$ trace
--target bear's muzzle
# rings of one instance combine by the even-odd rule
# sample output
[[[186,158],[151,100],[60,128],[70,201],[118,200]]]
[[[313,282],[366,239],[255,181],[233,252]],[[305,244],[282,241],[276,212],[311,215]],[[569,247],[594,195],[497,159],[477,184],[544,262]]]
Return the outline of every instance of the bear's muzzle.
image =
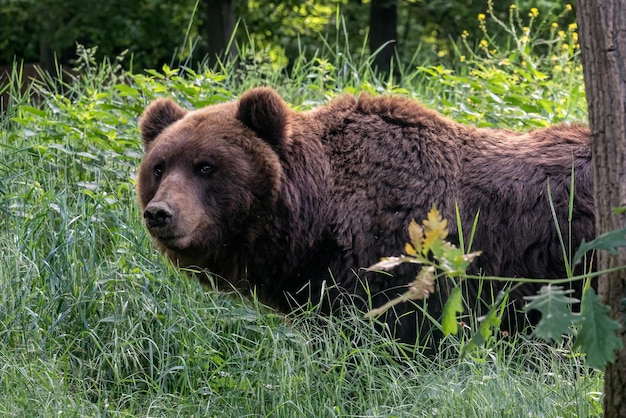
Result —
[[[149,229],[154,229],[163,228],[169,225],[174,215],[174,211],[167,203],[163,202],[150,202],[146,207],[143,215],[147,225]]]

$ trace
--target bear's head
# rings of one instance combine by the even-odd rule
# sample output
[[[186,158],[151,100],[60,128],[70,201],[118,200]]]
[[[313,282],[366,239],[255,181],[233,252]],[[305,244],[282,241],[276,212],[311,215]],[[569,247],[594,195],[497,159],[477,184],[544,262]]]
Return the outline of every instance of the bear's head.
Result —
[[[145,154],[139,168],[136,182],[137,196],[147,228],[158,246],[176,264],[182,267],[195,266],[208,269],[219,274],[229,275],[229,267],[224,265],[229,258],[231,263],[242,262],[235,257],[267,229],[267,221],[274,211],[281,187],[283,172],[280,161],[280,156],[289,140],[289,110],[278,94],[269,88],[256,88],[244,94],[239,101],[213,105],[194,111],[186,111],[169,99],[159,99],[148,106],[140,120],[140,128]]]

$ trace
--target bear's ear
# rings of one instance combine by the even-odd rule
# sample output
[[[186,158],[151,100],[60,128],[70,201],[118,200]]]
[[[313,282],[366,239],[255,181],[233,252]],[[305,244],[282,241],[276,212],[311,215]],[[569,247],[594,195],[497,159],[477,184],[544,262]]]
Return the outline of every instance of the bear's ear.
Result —
[[[159,98],[150,104],[146,109],[140,119],[139,125],[143,143],[146,149],[152,141],[167,127],[178,120],[184,117],[187,111],[170,99],[164,98]]]
[[[287,141],[288,133],[288,109],[284,101],[276,91],[270,88],[264,87],[259,87],[250,90],[242,95],[239,102],[237,117],[242,123],[254,131],[259,137],[267,142],[274,147],[278,147]]]

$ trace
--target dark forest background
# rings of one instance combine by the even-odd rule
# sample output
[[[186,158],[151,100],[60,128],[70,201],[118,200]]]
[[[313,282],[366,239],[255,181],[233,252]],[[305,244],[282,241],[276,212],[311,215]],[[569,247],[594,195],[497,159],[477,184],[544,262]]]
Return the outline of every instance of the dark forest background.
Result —
[[[125,65],[135,71],[151,68],[160,68],[163,64],[196,66],[200,64],[215,65],[224,54],[245,55],[246,48],[254,52],[254,59],[287,66],[303,53],[313,56],[325,43],[339,37],[347,43],[350,51],[379,51],[374,63],[381,71],[388,71],[393,58],[400,63],[414,62],[420,55],[442,60],[454,59],[454,45],[462,36],[479,42],[482,29],[477,16],[490,13],[505,21],[510,18],[510,8],[517,7],[525,17],[533,7],[541,10],[543,21],[567,25],[575,21],[575,13],[561,14],[568,2],[556,0],[517,0],[513,6],[508,2],[494,2],[470,0],[304,0],[180,0],[173,2],[158,0],[83,0],[79,2],[62,0],[0,0],[0,65],[9,65],[15,62],[36,63],[51,71],[58,64],[71,65],[75,59],[77,43],[89,48],[97,46],[96,58],[126,56]],[[488,29],[496,42],[507,37],[498,37],[499,25]],[[535,30],[551,30],[549,24]]]

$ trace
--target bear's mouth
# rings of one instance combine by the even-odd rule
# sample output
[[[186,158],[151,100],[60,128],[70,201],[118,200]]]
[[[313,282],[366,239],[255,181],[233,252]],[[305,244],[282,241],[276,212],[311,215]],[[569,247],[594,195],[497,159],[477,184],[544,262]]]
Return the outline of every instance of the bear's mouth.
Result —
[[[172,249],[180,249],[184,247],[181,242],[184,238],[184,236],[164,233],[158,233],[155,231],[151,231],[153,238],[157,240],[161,244],[166,247]]]

